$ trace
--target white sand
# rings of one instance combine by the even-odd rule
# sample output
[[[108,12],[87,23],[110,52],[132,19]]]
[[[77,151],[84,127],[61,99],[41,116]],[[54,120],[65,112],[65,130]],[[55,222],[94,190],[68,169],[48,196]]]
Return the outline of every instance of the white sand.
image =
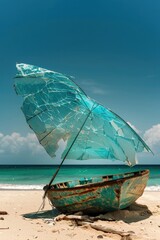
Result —
[[[88,226],[78,226],[72,221],[61,220],[54,225],[52,219],[57,212],[50,206],[47,199],[43,214],[38,213],[37,215],[33,214],[31,218],[30,214],[27,219],[23,216],[24,214],[35,213],[38,209],[42,202],[43,191],[28,191],[0,190],[0,211],[6,211],[9,215],[0,215],[0,240],[31,240],[35,239],[42,240],[46,239],[49,240],[71,240],[69,239],[78,240],[92,240],[101,238],[106,240],[109,239],[126,239],[128,238],[122,238],[118,235],[95,230]],[[134,205],[128,210],[118,211],[112,215],[119,220],[115,221],[103,221],[99,220],[94,224],[102,225],[116,230],[129,231],[134,232],[129,239],[137,239],[141,240],[145,239],[152,240],[160,240],[160,192],[148,192],[146,191],[141,198],[137,200],[138,207]],[[140,206],[141,203],[145,206]]]

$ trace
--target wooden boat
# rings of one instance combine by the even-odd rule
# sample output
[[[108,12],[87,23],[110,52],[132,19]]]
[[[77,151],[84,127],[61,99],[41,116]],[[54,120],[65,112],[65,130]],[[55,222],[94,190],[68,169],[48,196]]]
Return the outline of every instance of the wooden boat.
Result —
[[[99,177],[91,178],[86,178],[78,180],[54,184],[47,190],[47,196],[50,201],[56,209],[63,213],[74,213],[80,211],[84,213],[91,214],[97,214],[115,210],[120,209],[126,208],[138,199],[142,195],[146,185],[149,175],[149,170],[143,170],[141,171],[133,172],[121,174],[111,175]],[[45,189],[47,186],[43,188]]]
[[[45,192],[44,197],[47,196],[55,207],[62,212],[66,212],[70,213],[80,211],[94,214],[127,207],[137,199],[143,193],[149,174],[148,170],[101,177],[61,183],[52,185],[52,183],[55,179],[61,166],[66,159],[77,160],[97,160],[97,165],[99,160],[119,160],[125,162],[130,166],[136,165],[136,153],[146,151],[151,152],[149,147],[130,125],[114,112],[87,96],[85,92],[74,82],[73,78],[59,73],[27,64],[21,63],[16,65],[18,71],[15,80],[14,86],[17,94],[24,97],[22,109],[28,124],[35,133],[40,143],[51,157],[61,159],[60,165],[48,185],[44,188]]]

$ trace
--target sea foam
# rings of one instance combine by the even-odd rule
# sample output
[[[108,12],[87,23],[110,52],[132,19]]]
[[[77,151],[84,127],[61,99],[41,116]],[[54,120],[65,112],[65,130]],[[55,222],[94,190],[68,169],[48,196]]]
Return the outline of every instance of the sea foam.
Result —
[[[160,185],[156,185],[158,186],[147,186],[145,189],[145,191],[153,191],[151,192],[156,191],[160,191]]]
[[[0,190],[42,190],[44,186],[45,185],[20,185],[16,184],[18,185],[14,184],[0,184]],[[156,191],[160,191],[160,185],[156,185],[158,186],[147,186],[145,189],[145,191],[149,192]]]
[[[42,190],[44,186],[45,185],[22,185],[8,184],[0,184],[0,190]]]

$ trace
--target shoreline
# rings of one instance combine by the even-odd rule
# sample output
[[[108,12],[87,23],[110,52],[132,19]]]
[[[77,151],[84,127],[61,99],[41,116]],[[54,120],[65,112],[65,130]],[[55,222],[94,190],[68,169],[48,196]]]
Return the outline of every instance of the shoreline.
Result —
[[[0,238],[3,240],[9,240],[12,235],[12,240],[31,240],[36,239],[41,240],[45,239],[49,240],[53,239],[62,240],[68,240],[72,239],[75,240],[79,239],[88,240],[100,238],[118,240],[122,239],[117,234],[105,233],[86,226],[76,226],[73,221],[68,221],[64,220],[54,223],[53,219],[58,213],[54,210],[53,210],[47,199],[43,212],[36,213],[42,202],[43,190],[11,190],[0,190],[1,198],[1,202],[0,211],[6,211],[8,215],[0,215]],[[115,221],[103,221],[99,220],[95,222],[97,224],[124,231],[130,231],[134,233],[131,239],[140,240],[159,240],[160,230],[160,192],[156,191],[145,191],[143,195],[136,201],[136,205],[131,206],[129,209],[116,211],[114,215],[119,217],[119,219]]]
[[[25,185],[21,184],[0,184],[0,191],[9,191],[13,190],[14,191],[43,191],[43,186],[44,188],[45,184],[38,184],[40,185],[32,184],[23,184]],[[156,185],[152,185],[150,186],[146,186],[146,187],[144,191],[145,192],[160,192],[160,185],[154,186]]]

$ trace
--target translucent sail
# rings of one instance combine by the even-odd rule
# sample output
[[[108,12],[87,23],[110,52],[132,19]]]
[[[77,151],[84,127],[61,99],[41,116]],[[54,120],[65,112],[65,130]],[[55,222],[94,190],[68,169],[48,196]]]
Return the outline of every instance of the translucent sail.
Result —
[[[80,160],[93,159],[115,159],[125,161],[130,165],[134,165],[136,162],[136,152],[141,152],[145,149],[150,152],[149,148],[135,131],[121,118],[110,110],[104,107],[86,95],[74,82],[72,78],[59,73],[41,68],[31,65],[21,63],[16,65],[18,72],[15,79],[15,89],[18,95],[22,95],[24,99],[22,110],[26,118],[27,123],[35,133],[40,143],[51,157],[55,158],[57,154],[61,153],[61,158]]]

